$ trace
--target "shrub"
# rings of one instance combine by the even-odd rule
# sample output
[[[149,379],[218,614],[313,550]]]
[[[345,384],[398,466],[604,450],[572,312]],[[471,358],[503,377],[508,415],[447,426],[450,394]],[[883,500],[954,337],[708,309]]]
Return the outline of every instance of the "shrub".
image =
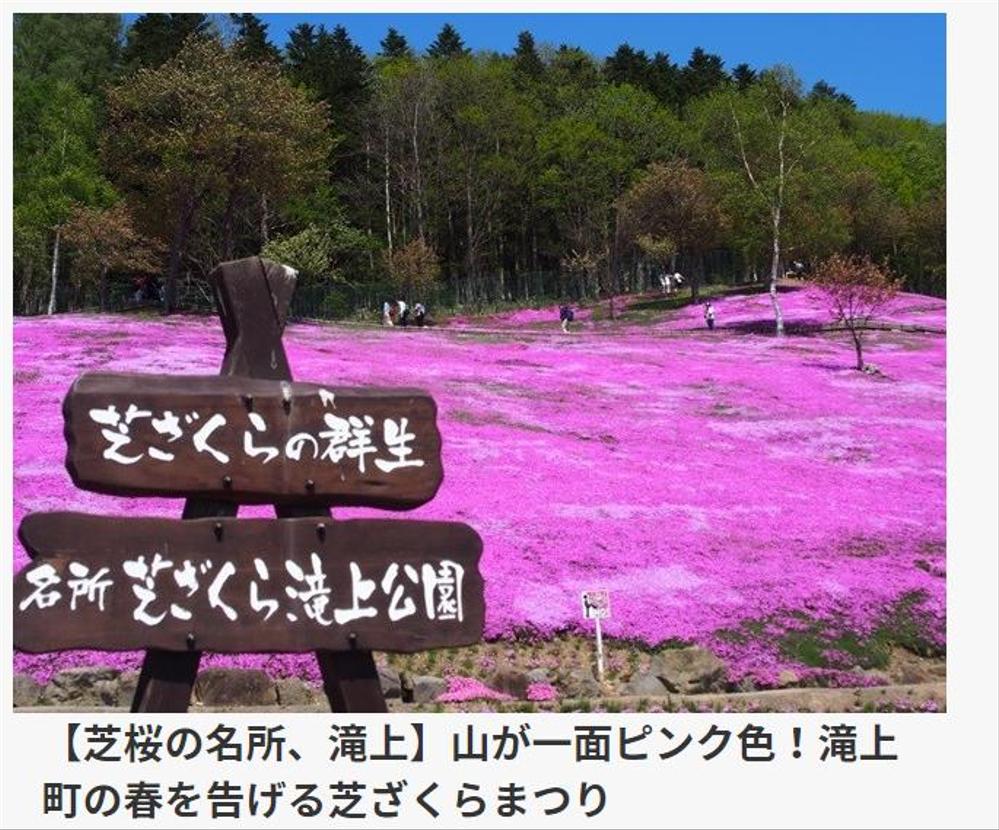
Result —
[[[416,293],[427,291],[440,276],[440,267],[436,252],[423,238],[419,237],[396,249],[390,254],[386,253],[387,269],[394,286],[407,298],[413,299]]]

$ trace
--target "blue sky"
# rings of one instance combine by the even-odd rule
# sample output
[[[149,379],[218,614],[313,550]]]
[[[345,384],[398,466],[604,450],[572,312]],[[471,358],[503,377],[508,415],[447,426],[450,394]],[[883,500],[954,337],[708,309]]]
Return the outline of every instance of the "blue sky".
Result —
[[[452,22],[472,49],[512,50],[518,32],[528,28],[539,42],[575,44],[602,58],[624,41],[651,54],[658,50],[668,53],[674,61],[685,63],[693,47],[700,46],[721,56],[729,69],[744,61],[757,69],[782,62],[792,65],[808,86],[821,78],[853,97],[861,108],[921,117],[937,123],[946,120],[945,37],[946,23],[944,14],[487,14],[264,14],[272,41],[283,47],[287,32],[300,22],[345,26],[354,40],[368,53],[374,53],[390,24],[406,36],[412,46],[421,50],[428,45],[445,22]]]

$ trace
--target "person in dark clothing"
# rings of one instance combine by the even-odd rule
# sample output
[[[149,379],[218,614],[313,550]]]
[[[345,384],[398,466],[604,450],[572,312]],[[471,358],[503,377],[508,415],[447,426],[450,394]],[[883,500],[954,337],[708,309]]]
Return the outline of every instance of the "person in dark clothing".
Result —
[[[425,323],[426,309],[422,303],[416,303],[413,308],[413,317],[415,322],[418,327],[423,327]]]
[[[560,306],[559,311],[562,333],[568,333],[568,326],[574,319],[574,311],[567,303]]]

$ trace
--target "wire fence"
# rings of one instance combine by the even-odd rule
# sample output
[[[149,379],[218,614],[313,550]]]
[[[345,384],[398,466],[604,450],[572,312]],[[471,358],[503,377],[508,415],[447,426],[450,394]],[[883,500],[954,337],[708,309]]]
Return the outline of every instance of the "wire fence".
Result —
[[[515,305],[541,306],[565,301],[582,302],[606,295],[608,290],[629,295],[658,289],[657,272],[634,263],[623,263],[611,279],[585,278],[558,270],[545,270],[458,276],[404,297],[390,282],[336,282],[302,281],[292,298],[290,318],[316,320],[379,319],[383,302],[403,299],[412,305],[421,302],[432,316],[446,316],[453,313],[477,313]],[[162,308],[162,290],[121,276],[109,280],[103,293],[92,283],[80,285],[68,280],[59,285],[56,310],[122,312]],[[719,249],[697,257],[678,257],[673,267],[684,275],[688,285],[717,286],[759,285],[766,280],[769,270],[755,267],[736,252]],[[188,272],[177,283],[176,309],[182,312],[213,314],[214,302],[208,280]],[[917,274],[906,276],[903,290],[944,297],[946,288],[944,276],[913,267]],[[38,300],[33,307],[21,308],[15,293],[15,313],[25,315],[45,313],[47,304]]]

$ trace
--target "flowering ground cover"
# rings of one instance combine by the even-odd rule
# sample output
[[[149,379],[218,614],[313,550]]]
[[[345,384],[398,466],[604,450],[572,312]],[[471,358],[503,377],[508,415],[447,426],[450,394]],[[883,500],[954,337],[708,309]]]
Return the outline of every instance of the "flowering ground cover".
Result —
[[[760,291],[756,293],[728,295],[711,298],[716,316],[716,328],[768,327],[773,321],[772,303],[768,292]],[[910,294],[899,294],[878,317],[879,322],[896,323],[943,332],[945,326],[945,302],[937,298]],[[804,327],[831,324],[830,304],[819,290],[806,285],[781,291],[778,297],[787,323]],[[687,305],[657,322],[658,327],[669,330],[681,330],[704,327],[703,308],[699,305]]]
[[[704,329],[703,305],[690,303],[686,292],[667,297],[657,292],[630,298],[620,297],[615,300],[616,313],[620,314],[622,322],[642,321],[660,331],[686,331]],[[773,326],[773,311],[769,294],[761,284],[754,291],[711,294],[707,288],[703,297],[713,303],[716,315],[716,329],[767,330]],[[939,333],[945,330],[946,301],[927,296],[901,293],[878,315],[877,322],[900,324]],[[779,299],[788,324],[808,328],[828,325],[832,322],[829,303],[822,293],[808,284],[781,287]],[[559,306],[519,309],[476,318],[465,316],[451,318],[445,323],[452,328],[515,328],[525,331],[548,329],[559,319]],[[575,329],[598,330],[598,322],[608,317],[607,301],[581,307],[575,306]]]
[[[945,339],[941,334],[888,331],[871,332],[867,355],[883,375],[854,372],[851,345],[839,334],[790,336],[780,340],[725,323],[770,320],[769,298],[758,294],[717,301],[718,331],[702,331],[700,308],[671,309],[639,323],[583,320],[569,336],[558,331],[557,311],[548,322],[496,316],[483,325],[418,329],[351,328],[313,324],[290,326],[284,338],[296,378],[320,383],[420,386],[438,400],[445,478],[437,499],[408,516],[468,522],[483,536],[488,637],[544,638],[589,630],[580,619],[579,590],[603,586],[611,591],[613,610],[604,635],[644,647],[683,642],[707,647],[726,660],[730,678],[774,686],[784,670],[832,684],[865,682],[860,670],[879,665],[893,646],[940,653],[945,639]],[[87,370],[214,374],[223,355],[223,335],[214,318],[63,315],[14,321],[14,521],[37,510],[76,510],[113,515],[181,515],[179,500],[114,498],[75,490],[65,470],[61,402],[74,377]],[[55,671],[75,665],[138,666],[139,654],[15,654],[16,668],[44,681]],[[314,657],[307,655],[207,655],[205,665],[263,667],[273,674],[315,677]],[[943,301],[902,294],[884,319],[943,330]],[[787,322],[829,321],[815,293],[803,289],[781,294]],[[337,510],[340,517],[385,515],[373,510]],[[26,554],[15,540],[15,568],[23,566]],[[245,508],[240,515],[268,515],[266,508]]]

